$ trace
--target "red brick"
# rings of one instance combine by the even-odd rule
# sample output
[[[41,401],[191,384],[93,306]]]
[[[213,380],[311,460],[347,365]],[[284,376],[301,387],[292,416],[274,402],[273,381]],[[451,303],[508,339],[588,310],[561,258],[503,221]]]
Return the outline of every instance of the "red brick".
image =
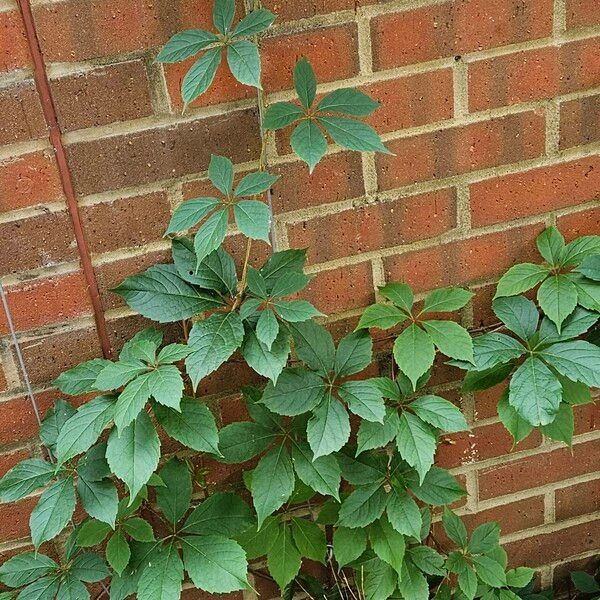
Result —
[[[215,596],[196,588],[190,588],[182,591],[181,598],[183,600],[212,600]],[[243,592],[234,592],[232,593],[225,594],[221,594],[218,596],[224,600],[243,600]]]
[[[516,228],[439,245],[431,248],[409,252],[384,259],[384,265],[389,281],[403,281],[413,286],[414,290],[419,292],[450,285],[463,285],[468,282],[498,277],[514,264],[529,260],[536,260],[535,239],[544,228],[543,224],[533,226]]]
[[[12,221],[0,224],[0,238],[3,242],[3,250],[0,254],[0,275],[11,273],[16,273],[45,266],[49,266],[78,258],[78,253],[68,212],[58,212],[37,215],[26,219]]]
[[[83,223],[90,250],[94,253],[108,252],[125,247],[141,246],[150,242],[160,240],[163,236],[170,219],[170,204],[166,193],[158,192],[145,195],[120,199],[110,202],[103,202],[83,207],[81,210]]]
[[[302,293],[302,297],[312,302],[322,312],[329,315],[354,309],[366,307],[374,301],[374,291],[371,265],[368,261],[354,265],[350,265],[329,271],[323,271],[314,275],[312,280]]]
[[[561,104],[560,115],[560,148],[566,148],[600,141],[600,95],[569,101]]]
[[[153,2],[134,0],[125,3],[119,0],[68,0],[64,2],[36,6],[34,12],[41,47],[47,61],[54,62],[80,61],[97,57],[141,50],[162,45],[176,32],[191,27],[212,29],[211,10],[199,10],[196,0],[157,0]]]
[[[559,481],[568,477],[573,477],[596,471],[600,455],[600,440],[573,445],[573,452],[568,448],[560,448],[544,454],[539,454],[509,463],[482,470],[479,474],[479,495],[482,500],[540,486]]]
[[[555,507],[557,520],[563,520],[598,511],[600,511],[600,478],[594,480],[573,485],[565,488],[557,489],[555,493]]]
[[[596,235],[600,229],[600,207],[585,210],[562,216],[557,219],[557,226],[568,241],[584,235]]]
[[[355,10],[360,7],[375,4],[384,4],[392,0],[297,0],[293,2],[289,2],[284,0],[267,0],[261,4],[274,12],[277,16],[277,23],[293,20],[298,20],[345,10]]]
[[[29,537],[30,533],[29,524],[30,515],[33,509],[36,505],[39,499],[38,497],[34,497],[8,504],[0,504],[0,522],[2,525],[0,528],[0,538],[4,541],[14,540]]]
[[[593,200],[600,196],[600,156],[591,156],[572,162],[534,169],[521,173],[512,174],[483,181],[471,185],[471,210],[473,227],[477,227],[543,213]]]
[[[26,67],[30,65],[30,58],[28,45],[22,20],[19,11],[16,10],[0,12],[0,72]]]
[[[254,110],[232,112],[226,115],[123,135],[97,140],[72,144],[67,148],[77,193],[82,194],[91,194],[103,191],[142,184],[200,172],[207,169],[211,153],[218,153],[228,156],[236,162],[246,162],[257,158],[260,151],[260,140],[257,115]],[[230,135],[232,131],[236,132],[235,136]]]
[[[596,402],[581,406],[575,407],[574,411],[575,423],[575,435],[578,435],[595,431],[600,429],[600,412],[597,405],[598,400],[596,397]]]
[[[387,146],[395,155],[377,155],[376,159],[380,188],[390,189],[417,182],[449,177],[469,172],[521,161],[542,155],[545,149],[544,134],[544,115],[528,112],[475,123],[460,127],[455,127],[395,140],[387,143]]]
[[[24,449],[14,450],[16,451],[5,453],[0,455],[0,476],[2,476],[20,462],[31,457],[31,453],[29,449],[25,448]]]
[[[496,417],[497,415],[497,406],[500,399],[506,388],[506,383],[501,383],[489,389],[477,392],[474,393],[475,401],[475,421]]]
[[[60,126],[63,131],[68,131],[145,117],[152,114],[152,106],[148,81],[143,63],[139,61],[131,61],[116,64],[57,79],[51,81],[51,86]]]
[[[472,300],[473,314],[473,327],[476,329],[498,324],[499,322],[498,318],[493,311],[492,307],[492,303],[496,290],[496,285],[486,285],[472,290],[475,294]]]
[[[380,106],[367,121],[381,133],[417,126],[452,118],[453,114],[453,78],[451,69],[442,69],[398,78],[373,84],[362,88],[367,93],[380,102]]]
[[[524,565],[535,567],[552,562],[563,560],[576,555],[600,549],[600,520],[595,520],[531,537],[520,539],[505,545],[505,549],[509,556],[509,565],[512,567]]]
[[[425,7],[376,17],[372,22],[372,30],[375,68],[379,70],[437,59],[547,36],[552,32],[552,0],[533,0],[525,4],[516,0],[459,0],[430,7]]]
[[[127,341],[142,329],[150,327],[163,331],[164,336],[163,341],[164,345],[176,342],[182,343],[184,340],[182,327],[180,322],[163,325],[137,315],[107,320],[107,328],[112,350],[115,355],[118,354],[126,341]]]
[[[567,27],[568,29],[591,26],[600,24],[600,14],[596,0],[567,0],[567,5],[566,9],[567,15]]]
[[[32,153],[9,159],[0,162],[0,212],[9,211],[39,204],[58,201],[63,198],[62,184],[54,155],[49,151],[37,151]]]
[[[8,387],[8,384],[2,363],[0,361],[0,392],[6,391]]]
[[[288,226],[289,243],[293,247],[308,248],[308,263],[319,263],[389,247],[407,244],[415,241],[437,236],[450,230],[456,226],[456,204],[455,191],[450,189],[359,207]]]
[[[0,113],[3,117],[0,126],[0,145],[40,138],[47,135],[47,129],[35,85],[31,79],[0,89]]]
[[[565,598],[575,596],[575,590],[569,574],[573,571],[584,571],[590,574],[596,572],[600,564],[600,556],[588,556],[590,557],[575,559],[555,566],[553,573],[553,579],[552,588],[557,598]]]
[[[469,105],[471,110],[475,111],[547,98],[596,86],[600,83],[600,65],[597,59],[600,52],[600,37],[587,40],[572,42],[564,45],[520,52],[478,61],[469,65]]]
[[[6,289],[8,301],[15,328],[20,331],[55,323],[92,313],[92,308],[86,282],[82,272],[77,272],[42,280],[38,280],[13,286]],[[8,333],[8,328],[4,315],[0,313],[0,333]]]

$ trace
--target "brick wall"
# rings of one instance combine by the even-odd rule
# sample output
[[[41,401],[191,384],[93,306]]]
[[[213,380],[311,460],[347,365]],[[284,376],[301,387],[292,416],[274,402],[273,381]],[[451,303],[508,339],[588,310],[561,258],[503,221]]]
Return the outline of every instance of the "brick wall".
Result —
[[[361,156],[331,149],[310,180],[305,166],[294,160],[283,137],[271,141],[267,157],[271,170],[285,176],[274,191],[277,247],[308,246],[313,281],[307,293],[339,335],[353,327],[361,309],[376,299],[374,289],[390,280],[404,279],[421,292],[447,284],[468,284],[478,295],[462,317],[473,328],[493,322],[489,304],[498,275],[516,262],[534,258],[534,237],[546,226],[556,222],[567,238],[600,231],[600,13],[597,0],[268,0],[263,4],[279,13],[278,23],[264,42],[264,82],[270,101],[290,98],[291,69],[302,53],[313,61],[323,92],[345,85],[359,86],[384,103],[372,120],[396,156]],[[208,25],[209,0],[32,0],[32,9],[94,274],[98,284],[109,341],[115,350],[144,323],[108,290],[124,278],[170,256],[161,236],[173,207],[202,190],[211,151],[229,155],[241,171],[256,167],[259,148],[255,95],[222,71],[211,89],[182,117],[178,88],[185,69],[178,65],[162,67],[153,61],[159,46],[181,28]],[[49,382],[65,368],[101,354],[101,339],[74,229],[32,73],[32,60],[16,0],[0,0],[0,269],[31,381],[43,410],[57,397]],[[578,410],[573,451],[534,435],[515,451],[494,412],[500,389],[461,399],[474,429],[441,445],[438,461],[462,476],[471,495],[463,510],[474,523],[491,517],[500,520],[511,559],[540,567],[544,584],[566,572],[565,563],[580,566],[600,550],[600,417],[594,406]],[[4,472],[24,456],[39,453],[35,421],[3,313],[0,317],[0,470]],[[223,423],[240,418],[239,400],[228,396],[238,382],[253,380],[253,374],[232,363],[202,383],[203,393],[217,395]],[[0,506],[0,550],[7,555],[27,543],[27,518],[33,502],[26,500],[14,506]],[[445,370],[436,382],[457,398],[456,370]],[[216,465],[212,479],[223,480],[232,474]],[[236,253],[240,242],[232,234],[229,246]]]

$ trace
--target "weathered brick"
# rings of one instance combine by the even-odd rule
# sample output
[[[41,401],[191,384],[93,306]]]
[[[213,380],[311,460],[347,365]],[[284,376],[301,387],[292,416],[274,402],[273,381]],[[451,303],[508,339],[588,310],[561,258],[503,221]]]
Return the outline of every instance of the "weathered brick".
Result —
[[[41,138],[47,135],[47,129],[35,85],[31,79],[26,81],[0,88],[0,113],[3,117],[0,126],[0,145],[7,144]]]
[[[600,141],[600,94],[579,99],[575,99],[561,104],[560,113],[560,148],[562,149]]]
[[[534,0],[525,4],[516,0],[458,0],[429,7],[425,7],[379,16],[372,20],[372,31],[375,68],[379,70],[442,58],[546,36],[552,32],[552,0]]]
[[[550,563],[595,550],[600,549],[600,520],[596,519],[588,522],[522,539],[510,543],[505,546],[509,556],[509,566],[514,567],[526,564],[531,567],[535,567]]]
[[[0,531],[0,537],[4,540],[12,540],[29,537],[30,533],[29,520],[31,512],[38,502],[39,497],[31,497],[20,501],[8,504],[0,504],[0,523],[2,523]]]
[[[63,199],[62,185],[55,157],[50,151],[38,151],[0,161],[0,212],[13,210],[44,203],[54,202]]]
[[[511,220],[522,217],[539,214],[593,200],[600,196],[600,156],[591,156],[576,161],[534,169],[521,173],[512,174],[483,181],[471,185],[470,192],[472,223],[475,227]]]
[[[183,331],[180,322],[164,325],[162,325],[138,315],[132,315],[130,316],[107,320],[107,328],[112,350],[116,356],[120,351],[124,343],[142,329],[150,327],[163,331],[164,337],[163,342],[166,344],[183,341]]]
[[[23,23],[20,14],[18,10],[9,10],[0,12],[0,72],[26,67],[30,65],[31,61]]]
[[[8,383],[6,377],[6,375],[4,371],[4,367],[0,361],[0,392],[6,391],[8,387]]]
[[[392,201],[363,206],[321,217],[288,226],[288,236],[291,247],[308,247],[308,259],[310,263],[319,263],[389,247],[401,245],[436,236],[448,231],[456,226],[456,197],[453,188],[430,193],[413,196]]]
[[[3,242],[3,250],[0,254],[0,275],[24,271],[76,259],[78,254],[69,216],[66,212],[40,214],[26,219],[12,221],[0,224],[0,238]]]
[[[547,98],[596,86],[600,83],[600,67],[597,57],[600,52],[600,37],[586,40],[573,42],[560,46],[551,46],[539,49],[518,52],[475,62],[469,65],[469,102],[470,110],[475,111]]]
[[[545,149],[544,136],[544,116],[533,112],[528,112],[475,123],[460,127],[454,127],[391,141],[386,144],[395,155],[377,155],[376,160],[380,189],[390,189],[417,182],[448,177],[469,172],[521,161],[542,155]]]
[[[392,0],[297,0],[294,2],[288,2],[284,0],[266,0],[262,5],[277,14],[277,23],[286,21],[303,19],[344,10],[355,10],[360,7],[375,4],[383,4]]]
[[[600,439],[588,442],[574,445],[572,453],[569,448],[561,448],[542,454],[535,455],[502,465],[485,469],[479,472],[479,495],[482,500],[540,486],[559,481],[565,478],[594,472],[597,468],[598,461],[600,457]]]
[[[108,190],[137,185],[199,172],[207,169],[211,153],[227,155],[237,163],[256,159],[260,151],[260,139],[256,112],[252,110],[234,112],[226,115],[160,128],[151,129],[127,135],[113,136],[98,140],[73,144],[67,147],[76,189],[79,194],[90,194]],[[230,135],[232,131],[236,132],[235,136]]]
[[[575,424],[574,422],[575,431],[575,435],[578,435],[595,431],[600,429],[600,419],[597,404],[598,400],[597,397],[595,403],[588,404],[577,408],[574,410]]]
[[[81,271],[77,272],[42,280],[35,280],[29,283],[24,283],[6,288],[8,302],[15,328],[21,331],[67,320],[74,317],[91,314],[92,309],[86,281]],[[4,314],[0,312],[0,333],[8,333],[8,328]]]
[[[557,489],[555,493],[555,508],[557,521],[567,519],[585,514],[592,513],[600,510],[600,478],[594,480],[573,485],[568,487]]]
[[[9,470],[15,466],[15,465],[24,460],[31,457],[31,452],[26,448],[10,452],[1,454],[0,457],[0,476],[2,476]]]
[[[600,13],[597,4],[595,0],[567,0],[566,12],[567,16],[567,28],[570,29],[581,27],[593,26],[599,24],[600,24]]]
[[[534,226],[507,229],[503,231],[451,242],[426,249],[409,252],[384,259],[385,270],[390,281],[403,281],[409,284],[419,292],[450,285],[462,285],[469,282],[497,277],[519,261],[536,260],[535,239],[545,227],[541,224]]]
[[[557,220],[557,226],[564,235],[566,240],[570,241],[578,237],[585,235],[596,235],[600,229],[600,207],[597,207],[561,216]]]
[[[152,106],[149,87],[144,66],[139,60],[115,64],[52,80],[51,86],[60,126],[63,131],[68,131],[145,117],[152,114]]]
[[[475,403],[475,420],[482,420],[498,416],[497,415],[497,406],[499,401],[507,386],[505,383],[501,383],[487,390],[479,391],[474,393]]]
[[[118,199],[111,202],[102,202],[82,207],[81,211],[83,224],[91,253],[107,252],[126,247],[140,246],[152,241],[161,240],[170,218],[170,205],[166,193],[157,192],[140,196]]]

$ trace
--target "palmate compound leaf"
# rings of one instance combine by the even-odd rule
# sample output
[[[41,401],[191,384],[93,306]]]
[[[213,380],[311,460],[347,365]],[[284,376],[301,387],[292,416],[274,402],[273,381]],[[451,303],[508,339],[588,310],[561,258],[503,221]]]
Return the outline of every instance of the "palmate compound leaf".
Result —
[[[452,321],[438,320],[423,321],[423,326],[435,345],[442,354],[455,359],[469,362],[473,362],[473,343],[470,335],[467,330],[457,323]]]
[[[353,529],[345,527],[336,527],[333,533],[333,545],[334,555],[339,567],[343,567],[357,559],[363,554],[367,547],[367,530],[360,528]]]
[[[182,82],[181,91],[181,97],[186,105],[191,103],[209,88],[221,63],[222,57],[222,48],[218,47],[207,50],[192,66],[186,74]]]
[[[400,576],[404,560],[405,550],[405,540],[403,535],[396,531],[384,516],[370,526],[369,535],[372,549],[379,558],[391,566]]]
[[[332,394],[326,394],[324,399],[319,406],[315,408],[307,426],[307,439],[315,458],[328,455],[341,449],[347,442],[350,436],[350,423],[348,414],[345,407]]]
[[[296,416],[312,410],[324,400],[326,389],[326,385],[322,378],[314,372],[301,368],[285,368],[279,376],[276,383],[269,382],[266,387],[261,402],[270,410],[278,414],[289,416]]]
[[[216,535],[228,537],[237,536],[252,526],[256,532],[256,518],[248,505],[238,496],[232,493],[218,492],[210,496],[192,511],[181,530],[181,534],[198,535]]]
[[[385,415],[385,406],[382,394],[380,390],[372,381],[365,380],[359,381],[348,381],[341,384],[338,389],[338,392],[343,401],[347,404],[349,410],[353,413],[368,421],[378,422],[382,423]]]
[[[534,287],[546,279],[550,274],[548,268],[544,266],[531,263],[521,263],[510,268],[499,280],[495,297],[496,298],[504,296],[511,296],[520,294]]]
[[[17,588],[24,586],[34,581],[51,573],[58,568],[57,562],[43,554],[31,552],[23,552],[4,562],[0,568],[0,582],[10,587]]]
[[[276,17],[272,12],[266,9],[258,9],[251,12],[236,25],[232,32],[232,37],[236,38],[237,37],[254,35],[263,31],[269,27],[274,21]]]
[[[67,525],[75,509],[76,498],[73,477],[65,477],[52,485],[42,494],[38,503],[31,513],[30,522],[32,541],[36,549],[44,542],[50,540],[59,534]]]
[[[494,312],[502,321],[506,326],[510,330],[518,336],[524,341],[528,341],[533,335],[536,332],[539,320],[539,314],[534,302],[523,296],[497,297],[492,304]]]
[[[219,39],[214,33],[197,29],[193,29],[180,32],[171,37],[170,39],[161,50],[155,60],[160,63],[172,63],[181,61],[194,55]]]
[[[214,197],[202,197],[185,201],[176,208],[170,221],[167,229],[164,235],[175,234],[184,231],[194,226],[214,209],[222,203]]]
[[[291,528],[288,524],[282,523],[279,529],[279,533],[267,556],[267,564],[270,574],[282,590],[298,574],[301,564],[301,556],[293,541]]]
[[[111,362],[104,359],[92,359],[76,366],[62,373],[56,379],[54,383],[62,393],[70,395],[77,395],[89,392],[97,391],[94,385],[98,374]]]
[[[386,505],[388,499],[384,489],[379,482],[366,486],[360,487],[353,491],[342,503],[340,508],[338,525],[350,528],[355,528],[364,527],[381,517]]]
[[[51,463],[37,458],[32,458],[21,462],[7,472],[0,480],[0,500],[3,502],[9,502],[21,499],[36,490],[46,485],[50,482],[54,475],[55,468]]]
[[[379,107],[380,103],[374,100],[362,91],[352,88],[340,88],[328,94],[318,103],[317,110],[321,112],[333,112],[342,113],[355,116],[367,116],[373,113]]]
[[[167,520],[174,525],[182,518],[187,511],[190,505],[192,496],[192,481],[190,472],[188,467],[185,462],[180,461],[176,458],[171,458],[159,472],[159,476],[165,485],[156,488],[156,501],[161,511]]]
[[[396,362],[401,371],[409,378],[412,383],[414,390],[420,377],[426,373],[432,365],[435,357],[435,350],[433,342],[430,336],[413,322],[396,338],[393,348],[393,354]]]
[[[370,363],[372,359],[373,345],[372,339],[368,333],[363,331],[357,331],[346,336],[341,339],[336,350],[335,363],[335,372],[337,376],[346,376],[358,373],[366,368]]]
[[[181,593],[182,582],[184,577],[184,567],[174,542],[171,542],[162,547],[156,547],[143,563],[137,587],[137,599],[142,600],[179,600]]]
[[[330,495],[339,501],[339,489],[341,481],[341,470],[335,456],[331,455],[315,458],[313,453],[308,444],[302,441],[292,441],[292,459],[295,470],[300,480],[318,493],[324,495]]]
[[[549,319],[555,323],[560,332],[563,321],[574,311],[578,301],[578,296],[577,289],[571,280],[566,275],[553,275],[545,280],[541,285],[538,291],[537,297],[541,308]]]
[[[335,143],[343,147],[351,150],[369,152],[380,152],[386,154],[392,154],[383,144],[377,132],[369,125],[360,121],[339,117],[323,116],[318,118],[318,122],[324,127]]]
[[[321,130],[314,120],[310,119],[303,119],[295,128],[290,138],[290,142],[292,149],[302,160],[308,164],[311,174],[315,167],[325,154],[327,147],[327,141]]]
[[[437,448],[437,433],[431,426],[416,416],[404,411],[400,416],[400,422],[398,434],[396,439],[399,452],[403,459],[410,465],[415,468],[419,475],[422,484],[426,475],[433,464],[435,452]]]
[[[227,45],[227,61],[232,74],[240,83],[261,89],[261,65],[258,47],[255,43],[247,40],[234,41]]]

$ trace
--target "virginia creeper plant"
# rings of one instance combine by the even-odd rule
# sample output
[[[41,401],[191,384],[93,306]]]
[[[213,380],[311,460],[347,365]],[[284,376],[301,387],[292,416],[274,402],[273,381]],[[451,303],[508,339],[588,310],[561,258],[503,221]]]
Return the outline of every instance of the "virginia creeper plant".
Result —
[[[303,57],[293,71],[297,101],[270,104],[262,114],[263,149],[257,170],[238,178],[229,158],[213,155],[207,175],[215,190],[211,196],[187,200],[176,209],[165,231],[172,244],[172,263],[156,265],[126,280],[114,290],[138,313],[158,323],[184,323],[179,343],[164,344],[160,329],[144,329],[125,344],[117,360],[94,359],[61,374],[54,384],[67,396],[93,396],[76,410],[67,400],[57,400],[39,430],[46,454],[20,462],[0,480],[0,499],[6,502],[41,493],[30,520],[33,551],[21,553],[0,566],[0,581],[11,589],[0,596],[22,600],[89,599],[91,584],[102,582],[113,600],[135,596],[141,600],[178,599],[185,584],[216,594],[251,588],[248,572],[274,580],[288,599],[298,592],[312,598],[514,600],[519,590],[531,590],[532,568],[508,569],[497,523],[485,523],[470,533],[451,507],[466,494],[453,474],[433,464],[440,434],[467,430],[469,426],[459,407],[429,389],[436,357],[464,370],[463,390],[473,392],[507,381],[507,389],[498,406],[498,416],[518,444],[536,427],[552,439],[571,444],[575,406],[592,402],[590,388],[600,386],[600,347],[585,339],[600,317],[600,236],[586,236],[568,244],[552,226],[537,238],[542,263],[515,265],[500,280],[492,308],[501,322],[495,331],[474,337],[454,319],[473,294],[460,288],[439,288],[417,303],[409,285],[394,281],[379,290],[382,301],[364,310],[356,330],[335,343],[314,305],[297,297],[311,280],[305,273],[305,250],[274,251],[260,268],[249,266],[252,240],[268,241],[272,218],[264,195],[277,179],[266,170],[264,144],[270,130],[289,132],[292,150],[313,170],[328,149],[327,135],[336,145],[353,151],[388,152],[375,131],[360,119],[376,110],[379,104],[357,89],[338,89],[317,100],[317,81],[310,63]],[[186,106],[209,88],[224,53],[231,72],[241,83],[261,88],[258,38],[276,19],[270,11],[257,8],[235,24],[234,0],[214,1],[214,31],[189,30],[173,36],[156,58],[164,64],[199,55],[182,82],[182,96]],[[250,419],[220,428],[209,407],[196,392],[200,383],[236,353],[265,380],[262,386],[242,389]],[[244,468],[239,488],[214,492],[194,460],[201,455]],[[394,337],[392,370],[375,378],[372,332],[390,328]],[[248,240],[245,260],[239,266],[222,245],[232,224]],[[301,572],[303,560],[321,562],[332,575],[319,579]],[[432,520],[441,520],[444,540],[432,531]],[[47,556],[53,539],[61,560]],[[78,502],[87,516],[72,521]]]

